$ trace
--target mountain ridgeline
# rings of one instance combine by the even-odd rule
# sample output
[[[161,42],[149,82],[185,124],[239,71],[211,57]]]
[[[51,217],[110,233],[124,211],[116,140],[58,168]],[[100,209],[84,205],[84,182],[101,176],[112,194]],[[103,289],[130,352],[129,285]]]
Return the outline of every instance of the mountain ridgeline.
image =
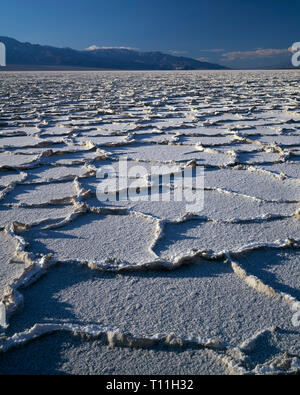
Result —
[[[14,68],[36,69],[48,67],[53,68],[60,68],[101,69],[124,70],[209,70],[226,69],[226,67],[211,63],[203,62],[190,58],[173,56],[159,52],[144,52],[123,48],[98,48],[91,50],[76,50],[69,48],[60,48],[42,45],[26,43],[22,43],[14,39],[0,36],[0,42],[4,43],[6,47],[6,56],[8,68]]]

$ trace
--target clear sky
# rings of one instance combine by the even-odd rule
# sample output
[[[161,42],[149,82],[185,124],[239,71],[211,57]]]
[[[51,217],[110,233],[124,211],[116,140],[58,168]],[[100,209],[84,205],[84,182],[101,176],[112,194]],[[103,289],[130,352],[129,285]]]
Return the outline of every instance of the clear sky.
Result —
[[[156,50],[207,60],[216,61],[229,65],[233,62],[256,62],[264,58],[274,61],[279,59],[295,41],[300,41],[300,0],[50,0],[6,0],[0,4],[0,36],[8,36],[23,41],[79,49],[83,49],[92,45],[112,47],[123,46],[135,48],[143,51]]]

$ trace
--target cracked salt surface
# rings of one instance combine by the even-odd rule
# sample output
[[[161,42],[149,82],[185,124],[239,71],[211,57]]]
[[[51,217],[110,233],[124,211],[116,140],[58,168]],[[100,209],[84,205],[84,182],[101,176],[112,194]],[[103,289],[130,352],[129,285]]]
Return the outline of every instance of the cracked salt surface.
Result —
[[[6,199],[5,202],[8,204],[25,205],[47,205],[48,202],[51,202],[74,196],[76,196],[76,190],[73,182],[59,183],[52,182],[42,185],[32,185],[28,184],[24,185],[17,185],[15,188]]]
[[[298,300],[300,300],[300,293],[299,286],[300,282],[299,259],[299,251],[292,249],[276,250],[278,249],[268,249],[267,251],[261,250],[257,250],[243,256],[239,260],[239,264],[248,272],[260,278],[279,292],[284,292],[294,297]]]
[[[10,262],[10,260],[13,256],[15,248],[15,243],[6,235],[4,231],[0,231],[0,246],[1,250],[0,263],[0,297],[4,296],[3,295],[4,288],[12,282],[16,276],[21,274],[24,269],[24,264],[20,262]]]
[[[133,215],[117,215],[107,216],[91,214],[86,214],[79,217],[69,224],[61,228],[57,229],[43,230],[34,228],[25,235],[35,251],[45,254],[50,253],[54,254],[55,259],[62,260],[97,261],[105,260],[105,258],[116,259],[121,261],[136,262],[146,262],[154,258],[154,254],[148,250],[155,232],[155,222],[146,220]]]
[[[240,250],[241,246],[262,243],[267,246],[275,240],[295,239],[299,234],[299,219],[293,219],[251,220],[244,222],[240,222],[230,223],[213,221],[209,222],[195,219],[181,224],[167,224],[165,228],[164,234],[160,242],[155,249],[156,253],[164,258],[182,255],[188,255],[192,249],[199,250],[210,250],[217,254],[223,251],[233,251]]]
[[[0,373],[26,373],[223,374],[294,374],[300,372],[299,327],[293,326],[292,315],[300,309],[299,288],[299,175],[300,117],[295,93],[298,89],[299,79],[296,71],[256,72],[104,72],[2,73],[0,81],[0,250],[0,297],[8,326],[0,329]],[[191,216],[184,202],[98,202],[95,191],[101,181],[95,175],[102,165],[118,166],[118,160],[127,158],[131,165],[144,165],[149,176],[152,165],[171,165],[177,170],[164,168],[164,173],[181,172],[188,166],[203,166],[205,170],[204,209],[196,216]],[[145,175],[142,194],[147,197],[148,181]]]
[[[174,333],[183,336],[199,336],[203,338],[221,338],[235,347],[250,336],[255,335],[257,329],[279,325],[286,329],[292,329],[291,318],[293,312],[287,312],[284,303],[279,303],[271,297],[265,297],[249,287],[235,274],[230,266],[221,261],[212,262],[200,260],[198,264],[168,272],[134,273],[123,275],[92,272],[86,267],[71,266],[67,264],[61,265],[49,270],[48,274],[31,288],[22,292],[27,303],[16,317],[11,319],[11,327],[7,332],[12,334],[25,328],[31,328],[37,323],[78,323],[82,322],[112,328],[117,327],[123,333],[131,333],[137,336],[161,333]]]
[[[73,374],[82,375],[82,371],[89,375],[113,375],[117,374],[134,375],[140,374],[145,375],[149,374],[153,375],[168,374],[172,371],[172,374],[209,374],[213,371],[217,374],[227,375],[228,373],[225,367],[205,350],[197,349],[190,351],[164,348],[142,349],[132,349],[120,347],[111,347],[96,340],[88,340],[79,336],[75,337],[67,334],[57,333],[49,336],[45,336],[32,342],[25,347],[8,353],[4,357],[0,354],[0,369],[3,374],[23,374],[38,375],[41,371],[45,374]],[[20,365],[20,360],[27,360],[26,365]],[[51,347],[52,353],[47,352]]]

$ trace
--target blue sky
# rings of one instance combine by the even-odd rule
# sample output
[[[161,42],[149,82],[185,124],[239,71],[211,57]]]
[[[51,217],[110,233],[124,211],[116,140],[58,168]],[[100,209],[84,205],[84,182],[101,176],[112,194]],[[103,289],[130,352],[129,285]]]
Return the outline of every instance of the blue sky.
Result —
[[[9,0],[2,3],[0,9],[0,36],[8,36],[23,41],[79,49],[84,49],[92,45],[108,47],[123,46],[135,48],[144,51],[155,50],[217,62],[229,65],[248,64],[263,62],[270,62],[275,64],[289,56],[287,49],[296,41],[300,41],[299,17],[300,13],[300,0],[128,0]]]

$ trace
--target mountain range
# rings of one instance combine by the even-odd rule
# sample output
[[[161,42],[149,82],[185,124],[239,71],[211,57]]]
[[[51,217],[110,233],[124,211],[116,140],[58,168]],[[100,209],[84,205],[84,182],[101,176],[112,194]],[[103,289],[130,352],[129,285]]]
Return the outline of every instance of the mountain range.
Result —
[[[1,67],[0,69],[45,69],[49,68],[58,69],[97,69],[120,70],[211,70],[226,69],[226,67],[217,64],[199,61],[191,58],[175,56],[156,51],[148,52],[142,52],[137,50],[124,48],[104,48],[92,47],[86,50],[77,50],[69,48],[60,48],[46,45],[42,45],[20,42],[12,38],[0,36],[0,42],[4,43],[6,47],[6,51],[7,67]]]

